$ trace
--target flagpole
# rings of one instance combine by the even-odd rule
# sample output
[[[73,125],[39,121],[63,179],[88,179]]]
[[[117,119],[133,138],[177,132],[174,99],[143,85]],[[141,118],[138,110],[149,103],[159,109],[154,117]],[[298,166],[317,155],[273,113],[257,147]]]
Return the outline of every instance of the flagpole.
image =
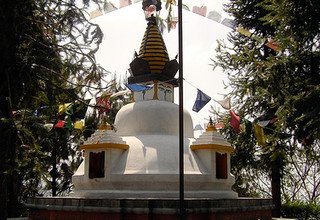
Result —
[[[183,27],[182,16],[182,0],[178,0],[178,23],[179,21],[178,30],[178,34],[179,56],[179,109],[179,201],[180,215],[180,219],[183,220],[185,219],[185,211],[184,190],[184,127],[183,106],[183,32],[182,25]]]

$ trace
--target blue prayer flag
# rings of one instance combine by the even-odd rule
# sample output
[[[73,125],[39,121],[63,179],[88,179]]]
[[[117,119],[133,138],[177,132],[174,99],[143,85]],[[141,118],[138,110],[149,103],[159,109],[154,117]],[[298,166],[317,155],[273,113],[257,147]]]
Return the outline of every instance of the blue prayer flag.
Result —
[[[139,92],[149,90],[153,88],[153,86],[148,85],[132,84],[127,84],[126,87],[132,91],[135,92]]]
[[[210,97],[201,91],[202,90],[197,89],[197,97],[192,109],[193,111],[198,112],[211,100],[211,97]]]

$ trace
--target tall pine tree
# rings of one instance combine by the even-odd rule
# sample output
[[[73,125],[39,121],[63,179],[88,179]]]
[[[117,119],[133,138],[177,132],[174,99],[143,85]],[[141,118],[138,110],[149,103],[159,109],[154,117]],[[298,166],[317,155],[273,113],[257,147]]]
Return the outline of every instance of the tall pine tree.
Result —
[[[41,167],[44,160],[37,136],[33,135],[36,123],[29,113],[44,105],[48,106],[52,114],[48,121],[52,120],[55,116],[56,109],[60,101],[65,101],[69,99],[81,99],[86,87],[94,84],[99,87],[99,80],[106,72],[96,64],[94,55],[97,50],[102,39],[102,34],[100,28],[86,19],[83,9],[78,8],[73,0],[46,1],[40,0],[13,0],[11,1],[1,1],[0,14],[0,60],[0,140],[1,144],[0,157],[0,220],[19,215],[21,199],[36,193],[36,187],[42,172]],[[33,188],[26,193],[27,186]]]
[[[226,5],[227,10],[235,19],[237,29],[232,32],[229,38],[232,46],[221,45],[218,49],[218,63],[229,76],[232,91],[231,95],[235,101],[235,105],[242,118],[253,120],[268,120],[276,118],[278,120],[266,129],[267,141],[264,147],[256,148],[259,155],[259,163],[262,168],[268,170],[271,178],[272,195],[275,206],[274,216],[280,216],[281,198],[280,186],[284,168],[287,162],[286,157],[287,153],[294,150],[289,142],[293,139],[297,139],[306,150],[316,143],[320,136],[319,129],[320,122],[319,117],[320,104],[319,87],[319,15],[320,7],[316,0],[305,1],[291,0],[230,0],[230,4]],[[236,147],[242,146],[239,139],[235,139]]]

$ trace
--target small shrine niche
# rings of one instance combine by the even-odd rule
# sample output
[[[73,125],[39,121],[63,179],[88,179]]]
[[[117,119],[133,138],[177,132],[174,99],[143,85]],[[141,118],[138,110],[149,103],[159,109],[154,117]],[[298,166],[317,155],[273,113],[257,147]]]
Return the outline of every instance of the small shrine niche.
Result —
[[[228,162],[227,157],[228,159],[227,153],[222,153],[216,152],[216,178],[219,179],[227,179],[228,177]]]
[[[101,151],[103,152],[90,152],[89,155],[89,179],[98,178],[104,178],[105,176],[105,151]]]

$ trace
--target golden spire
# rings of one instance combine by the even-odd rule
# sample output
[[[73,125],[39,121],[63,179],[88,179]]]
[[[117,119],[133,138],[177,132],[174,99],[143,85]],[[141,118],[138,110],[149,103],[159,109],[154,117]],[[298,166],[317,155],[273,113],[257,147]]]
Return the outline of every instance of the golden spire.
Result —
[[[161,0],[144,0],[142,4],[146,16],[146,20],[148,21],[147,27],[138,53],[135,54],[135,58],[130,64],[130,71],[132,75],[128,79],[128,83],[141,83],[156,80],[169,83],[177,86],[177,81],[174,77],[179,67],[178,63],[176,59],[170,60],[168,54],[165,43],[157,25],[156,18],[156,14],[160,11],[161,7]]]
[[[150,19],[145,33],[141,44],[139,53],[138,57],[141,58],[149,63],[150,73],[156,73],[160,74],[163,70],[166,63],[169,59],[168,53],[165,44],[156,24],[154,16],[152,19]]]
[[[111,125],[107,122],[105,115],[101,120],[101,123],[98,129],[99,130],[113,130]]]
[[[207,126],[206,131],[216,131],[217,130],[214,125],[211,117],[210,116],[209,122]]]

